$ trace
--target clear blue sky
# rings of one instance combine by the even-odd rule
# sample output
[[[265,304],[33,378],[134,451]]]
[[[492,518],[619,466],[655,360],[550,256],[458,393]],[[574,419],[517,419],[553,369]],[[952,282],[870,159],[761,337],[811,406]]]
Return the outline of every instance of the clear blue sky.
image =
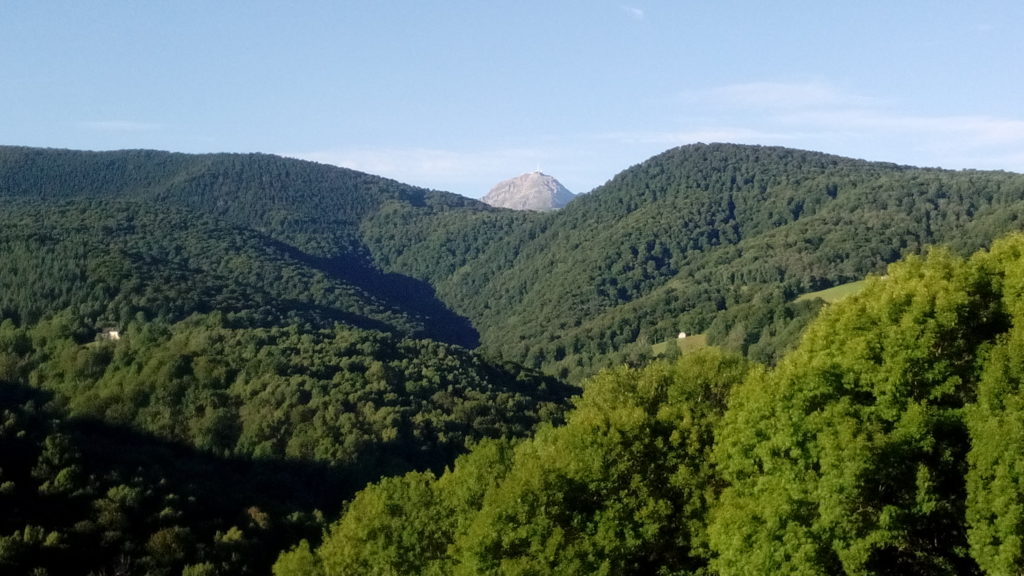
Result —
[[[628,1],[321,1],[93,1],[1,0],[0,13],[0,144],[87,149],[151,148],[187,152],[269,152],[343,165],[418,185],[479,197],[498,181],[539,167],[576,192],[587,192],[635,163],[680,144],[718,141],[781,145],[913,165],[1024,171],[1024,2],[979,0],[742,1],[714,0]]]

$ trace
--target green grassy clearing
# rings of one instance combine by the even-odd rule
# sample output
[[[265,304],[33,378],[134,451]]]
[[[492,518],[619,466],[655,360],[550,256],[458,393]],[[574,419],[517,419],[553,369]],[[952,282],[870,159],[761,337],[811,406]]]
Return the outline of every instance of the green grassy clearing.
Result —
[[[660,356],[666,353],[670,345],[676,345],[683,354],[707,347],[707,336],[704,334],[693,334],[684,339],[674,338],[652,345],[652,351],[655,356]]]
[[[865,288],[866,280],[861,280],[840,285],[824,290],[804,294],[798,297],[796,301],[810,300],[818,297],[828,303],[834,303],[860,292]]]

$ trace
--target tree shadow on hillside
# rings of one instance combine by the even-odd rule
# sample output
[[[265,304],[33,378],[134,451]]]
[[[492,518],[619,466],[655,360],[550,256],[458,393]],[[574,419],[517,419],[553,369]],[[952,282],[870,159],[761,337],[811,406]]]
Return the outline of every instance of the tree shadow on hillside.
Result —
[[[379,298],[388,306],[405,314],[423,325],[423,333],[413,335],[473,349],[480,345],[480,337],[470,320],[455,313],[443,302],[437,298],[434,288],[428,283],[402,274],[382,272],[361,256],[349,253],[337,257],[327,258],[310,255],[288,244],[275,240],[270,240],[273,246],[291,258],[320,271],[332,278],[345,282]],[[358,325],[354,318],[351,323]]]
[[[403,459],[401,454],[367,454],[351,465],[334,466],[314,461],[225,457],[159,438],[132,428],[98,420],[66,417],[50,393],[22,385],[0,382],[0,415],[7,415],[9,431],[0,435],[0,466],[9,485],[17,485],[17,494],[0,493],[0,507],[9,507],[0,521],[0,535],[29,526],[69,534],[59,553],[27,560],[51,568],[51,573],[105,572],[125,556],[141,562],[148,555],[154,555],[152,535],[168,526],[187,532],[190,544],[177,563],[207,561],[233,547],[253,573],[266,573],[278,554],[303,539],[318,540],[325,519],[334,519],[344,503],[369,482],[413,469],[415,464]],[[77,468],[74,492],[58,492],[33,486],[60,481],[62,475],[41,467],[47,449],[62,445],[60,466]],[[441,468],[450,464],[454,456],[436,465]],[[105,524],[117,525],[117,532],[110,532]]]

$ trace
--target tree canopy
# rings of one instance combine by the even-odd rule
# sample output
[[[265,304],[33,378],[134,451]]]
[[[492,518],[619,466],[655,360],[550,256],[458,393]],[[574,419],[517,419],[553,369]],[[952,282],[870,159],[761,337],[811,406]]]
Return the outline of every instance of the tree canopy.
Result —
[[[327,575],[348,573],[357,565],[366,573],[497,574],[1008,574],[1024,569],[1024,484],[1018,471],[1024,440],[1018,416],[1022,403],[1020,354],[1024,285],[1024,236],[1017,234],[965,260],[941,248],[891,266],[886,275],[871,278],[863,293],[823,310],[796,348],[771,369],[711,349],[639,369],[620,368],[589,379],[563,426],[545,426],[517,445],[485,441],[440,475],[416,474],[384,480],[363,490],[325,534],[321,546],[305,544],[280,556],[278,574],[300,561]]]
[[[600,368],[649,356],[650,346],[682,331],[708,334],[710,341],[772,364],[792,345],[816,309],[793,301],[795,296],[883,272],[886,265],[933,244],[945,244],[963,256],[1020,227],[1024,210],[1024,176],[1008,173],[913,168],[775,147],[699,144],[673,149],[627,169],[557,213],[540,214],[494,209],[476,201],[330,166],[258,154],[187,155],[145,151],[95,153],[0,147],[0,193],[19,213],[5,225],[21,226],[19,236],[7,240],[18,273],[39,273],[35,286],[52,286],[53,295],[22,294],[6,305],[12,312],[38,314],[51,295],[76,305],[85,297],[94,309],[125,285],[116,269],[144,267],[143,284],[150,278],[164,286],[202,278],[193,299],[219,298],[240,308],[313,316],[464,345],[577,382]],[[105,268],[64,267],[66,277],[55,283],[42,275],[52,265],[26,257],[44,248],[65,254],[62,260],[102,257]],[[66,219],[81,211],[84,217],[73,236],[52,238],[44,231],[67,223],[45,224],[50,211]],[[112,317],[165,305],[122,296]],[[245,284],[248,302],[207,279],[213,272]],[[266,290],[253,283],[279,278],[255,263],[266,258],[291,270]],[[216,247],[230,241],[244,255],[236,260]],[[65,287],[83,279],[91,291],[84,295]],[[100,270],[114,280],[95,277]],[[310,282],[316,290],[298,290]]]
[[[847,573],[1008,574],[1024,570],[1024,432],[1020,431],[1024,236],[996,238],[1021,227],[1024,175],[919,169],[764,146],[696,145],[674,149],[627,170],[556,214],[521,213],[340,168],[265,155],[184,155],[140,150],[96,153],[0,147],[0,505],[0,572],[168,574],[372,574],[646,574]],[[653,344],[681,332],[700,333],[718,347],[652,362]],[[863,293],[832,305],[796,296],[871,274]]]

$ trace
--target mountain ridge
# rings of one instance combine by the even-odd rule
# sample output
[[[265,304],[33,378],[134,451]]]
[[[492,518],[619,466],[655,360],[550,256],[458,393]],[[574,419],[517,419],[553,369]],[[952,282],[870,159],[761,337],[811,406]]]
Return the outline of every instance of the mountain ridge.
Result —
[[[4,217],[24,219],[23,225],[45,231],[48,227],[69,225],[70,221],[47,217],[47,207],[62,206],[60,213],[80,211],[99,224],[83,242],[91,246],[103,234],[115,246],[131,237],[135,247],[150,243],[159,254],[134,254],[131,258],[171,264],[162,254],[187,255],[182,243],[207,238],[219,227],[238,229],[234,237],[247,244],[243,253],[277,254],[287,264],[284,269],[319,279],[313,284],[330,294],[348,294],[322,310],[321,318],[344,319],[349,324],[475,347],[478,337],[467,320],[455,318],[424,283],[396,273],[384,274],[370,261],[358,229],[364,217],[390,203],[444,209],[455,206],[489,210],[480,202],[452,194],[427,190],[343,168],[263,154],[185,154],[146,150],[95,152],[0,146],[0,195],[9,205]],[[124,277],[102,277],[93,262],[118,256],[98,247],[68,266],[77,270],[80,263],[90,263],[81,284],[89,286],[111,285]],[[227,268],[229,255],[210,252],[196,254],[180,269],[198,273],[194,267],[206,254],[225,259],[224,264],[211,260],[198,265],[207,270]],[[274,300],[282,306],[307,314],[310,296]],[[38,251],[57,246],[60,236],[48,241],[31,240]],[[113,320],[135,312],[118,311],[114,300],[110,311],[100,312]],[[179,221],[158,239],[150,237],[169,219]],[[159,310],[178,310],[173,302],[149,303]],[[264,291],[255,283],[244,294],[258,295]],[[145,275],[137,289],[150,285]],[[202,285],[209,275],[196,275]],[[48,269],[45,263],[28,269]],[[115,284],[119,291],[129,284]],[[149,221],[148,228],[137,225]]]
[[[906,336],[880,339],[883,346],[910,344],[939,362],[911,363],[937,377],[943,395],[956,383],[933,369],[965,357],[944,347],[958,335],[1001,315],[960,307],[957,297],[928,300],[954,259],[1024,226],[1024,174],[911,168],[786,148],[714,144],[674,148],[621,172],[604,185],[555,212],[514,211],[353,171],[267,155],[190,155],[145,151],[93,153],[0,148],[0,419],[0,502],[16,512],[0,520],[0,563],[19,572],[122,571],[121,561],[153,573],[267,573],[272,552],[290,548],[299,556],[325,534],[325,518],[309,508],[334,513],[358,486],[413,469],[412,475],[371,484],[363,494],[398,489],[400,507],[442,502],[429,484],[452,469],[470,475],[452,502],[462,508],[489,486],[541,486],[534,482],[479,481],[507,469],[500,456],[523,450],[523,474],[549,469],[557,500],[578,509],[581,483],[563,481],[570,471],[622,472],[622,507],[601,478],[579,512],[592,513],[610,501],[629,523],[650,500],[635,491],[636,466],[593,468],[594,462],[649,462],[657,491],[681,478],[656,451],[670,447],[704,473],[730,386],[715,367],[754,365],[716,349],[683,357],[675,370],[652,360],[652,343],[701,331],[710,343],[771,364],[796,343],[823,303],[796,299],[799,294],[885,271],[889,263],[940,246],[933,271],[909,292],[923,307],[893,297],[893,326]],[[204,474],[132,474],[165,449],[168,440],[201,457]],[[854,368],[875,370],[878,336],[857,320],[855,336],[866,345],[840,347],[860,355]],[[672,439],[710,399],[717,406],[700,427],[699,453]],[[994,267],[991,286],[973,283],[981,276],[963,267],[960,279],[998,310],[1004,276]],[[223,487],[192,484],[234,469],[231,508],[202,506]],[[314,483],[319,490],[292,497],[260,477],[289,462],[280,478]],[[571,440],[553,451],[569,459],[538,459],[530,443],[515,444],[536,431],[534,438]],[[920,339],[915,331],[938,320],[954,329],[954,338]],[[141,450],[126,462],[113,450],[91,449],[97,437]],[[819,374],[809,382],[832,389],[836,375],[829,352]],[[886,376],[861,379],[888,386],[907,366],[899,352]],[[588,379],[580,403],[569,399],[581,390],[571,385],[612,364],[620,368]],[[1018,237],[1001,248],[1012,273],[1021,242]],[[419,515],[438,536],[436,518],[456,519],[450,511]],[[705,505],[708,481],[694,482],[694,504]],[[452,461],[474,443],[482,460]],[[407,522],[371,506],[372,520]],[[850,395],[849,408],[881,395]],[[607,433],[609,421],[628,426],[623,435]],[[910,500],[922,486],[909,469]],[[930,317],[929,302],[955,312]],[[911,257],[902,270],[918,268],[924,258]],[[102,426],[83,430],[76,423],[92,419]],[[757,401],[748,406],[771,411],[774,403]],[[138,431],[160,440],[139,445]],[[641,440],[635,452],[621,438]],[[101,337],[114,326],[121,339]],[[870,282],[886,290],[898,281]],[[508,503],[547,501],[512,497]]]
[[[1024,176],[1007,172],[959,171],[910,167],[785,148],[724,144],[697,144],[671,149],[626,170],[556,213],[532,215],[515,224],[491,214],[453,224],[422,215],[402,221],[410,240],[388,248],[367,237],[376,258],[383,265],[428,280],[458,313],[473,319],[485,348],[564,375],[592,371],[588,358],[606,358],[600,365],[632,360],[646,341],[659,341],[680,331],[697,332],[713,328],[714,341],[745,351],[760,341],[769,342],[783,331],[769,301],[783,306],[795,295],[859,278],[932,243],[954,242],[961,251],[979,248],[1002,232],[1018,229],[1024,191]],[[451,254],[452,265],[425,265],[440,245]],[[740,311],[753,306],[759,310],[749,322]],[[782,316],[805,316],[810,312],[788,309]],[[760,359],[777,358],[778,351],[765,349]],[[792,333],[772,346],[791,346]],[[473,237],[487,237],[487,244],[473,244]],[[427,244],[411,239],[433,237]]]
[[[710,330],[711,340],[745,352],[753,346],[762,360],[771,360],[793,337],[771,310],[781,306],[785,315],[803,317],[811,312],[791,307],[792,296],[860,278],[932,243],[952,242],[961,250],[980,247],[1001,232],[1020,228],[1024,176],[1007,172],[953,171],[868,161],[788,148],[726,144],[694,144],[671,149],[629,168],[559,211],[539,213],[496,209],[478,201],[331,166],[259,154],[186,155],[148,151],[93,153],[0,147],[0,195],[25,193],[50,186],[45,199],[112,191],[148,202],[169,203],[249,228],[292,247],[317,262],[377,279],[356,289],[374,292],[390,279],[413,282],[434,311],[448,308],[473,328],[456,342],[482,345],[486,352],[564,376],[580,377],[605,364],[630,360],[648,342],[679,333]],[[25,185],[23,156],[35,157]],[[401,294],[401,282],[387,284],[392,294]]]

